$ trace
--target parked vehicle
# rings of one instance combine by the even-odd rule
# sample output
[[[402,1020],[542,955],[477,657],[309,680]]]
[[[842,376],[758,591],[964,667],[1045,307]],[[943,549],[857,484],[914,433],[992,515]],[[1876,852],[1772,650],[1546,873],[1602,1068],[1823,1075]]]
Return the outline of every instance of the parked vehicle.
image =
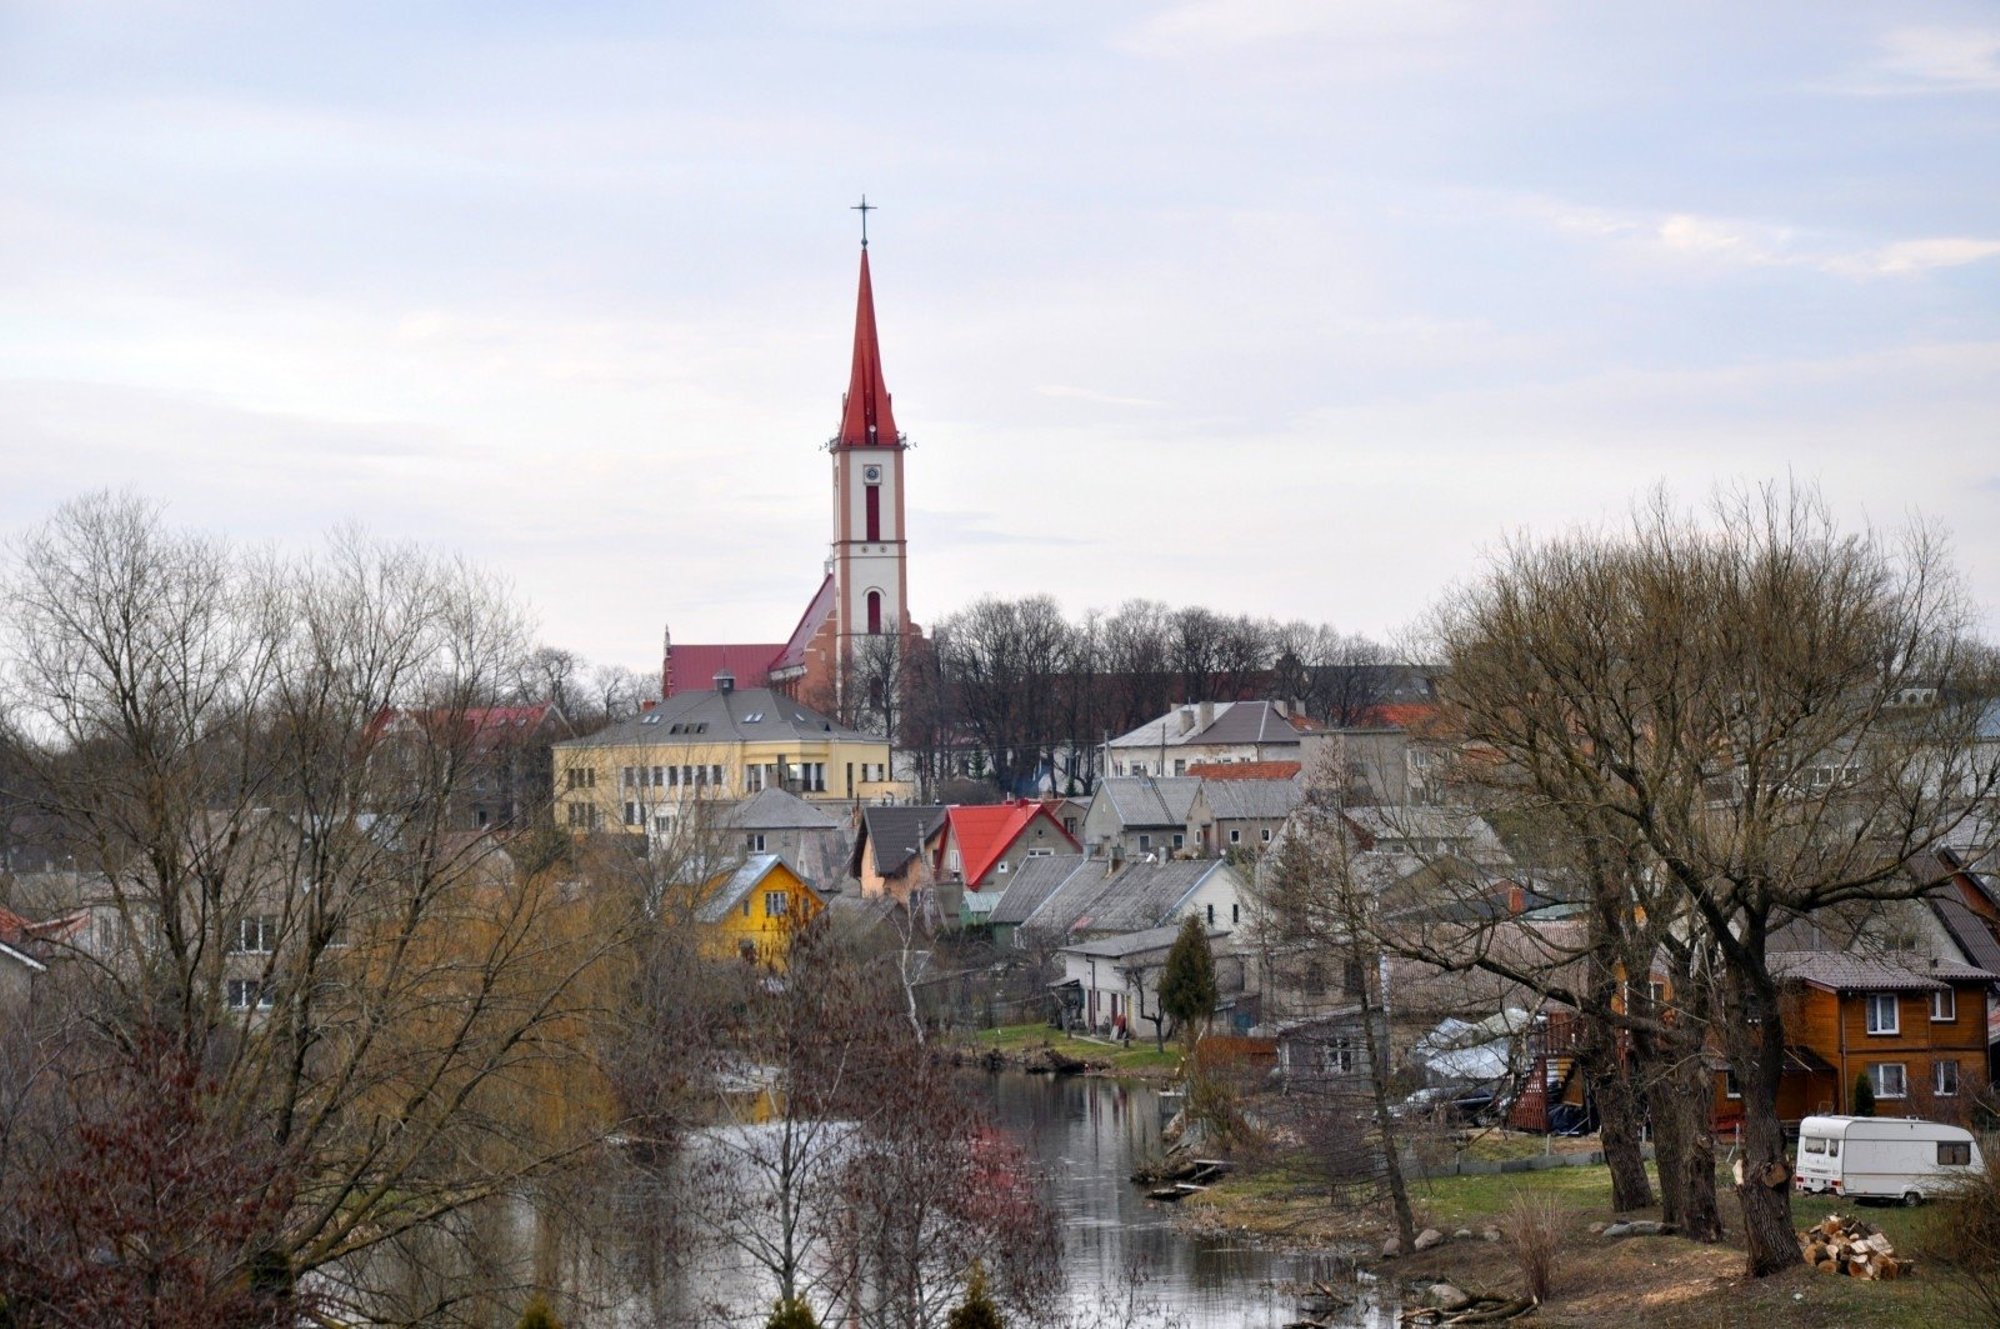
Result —
[[[1801,1123],[1794,1184],[1799,1191],[1915,1205],[1948,1189],[1956,1179],[1981,1171],[1985,1164],[1974,1135],[1961,1127],[1906,1117],[1809,1116]]]

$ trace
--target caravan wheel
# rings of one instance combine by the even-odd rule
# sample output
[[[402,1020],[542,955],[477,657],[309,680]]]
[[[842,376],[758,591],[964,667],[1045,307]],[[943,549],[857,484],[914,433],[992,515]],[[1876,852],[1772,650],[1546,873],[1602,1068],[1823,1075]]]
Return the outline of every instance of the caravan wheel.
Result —
[[[1904,1193],[1900,1201],[1905,1208],[1914,1208],[1922,1204],[1922,1196],[1917,1191],[1911,1191]]]

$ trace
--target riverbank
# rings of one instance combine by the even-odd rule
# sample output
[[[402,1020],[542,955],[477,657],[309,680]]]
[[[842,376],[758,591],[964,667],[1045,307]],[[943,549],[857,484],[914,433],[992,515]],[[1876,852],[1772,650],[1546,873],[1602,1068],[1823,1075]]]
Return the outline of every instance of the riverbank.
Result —
[[[993,1059],[997,1065],[1038,1072],[1060,1067],[1080,1073],[1164,1083],[1177,1077],[1182,1060],[1180,1050],[1170,1045],[1162,1052],[1149,1042],[1115,1043],[1111,1041],[1067,1035],[1041,1022],[974,1031],[960,1038],[959,1045],[971,1056]]]
[[[1953,1288],[1936,1277],[1873,1283],[1803,1269],[1770,1279],[1748,1279],[1733,1231],[1722,1245],[1708,1246],[1672,1237],[1605,1238],[1589,1229],[1617,1218],[1657,1217],[1657,1211],[1613,1216],[1608,1171],[1600,1165],[1515,1174],[1445,1177],[1412,1183],[1418,1226],[1471,1234],[1421,1253],[1386,1262],[1379,1258],[1380,1242],[1393,1227],[1385,1206],[1335,1208],[1322,1187],[1279,1164],[1230,1178],[1182,1202],[1179,1217],[1184,1229],[1202,1237],[1233,1237],[1300,1251],[1343,1251],[1384,1277],[1409,1282],[1440,1278],[1472,1291],[1517,1295],[1524,1285],[1509,1247],[1482,1239],[1484,1229],[1501,1225],[1518,1195],[1553,1196],[1564,1210],[1563,1254],[1551,1296],[1529,1322],[1569,1329],[1714,1329],[1754,1322],[1764,1329],[1834,1329],[1838,1326],[1914,1329],[1966,1321],[1968,1308]],[[1927,1210],[1856,1209],[1816,1197],[1795,1204],[1795,1226],[1805,1228],[1836,1211],[1861,1216],[1887,1233],[1899,1251],[1920,1251]]]

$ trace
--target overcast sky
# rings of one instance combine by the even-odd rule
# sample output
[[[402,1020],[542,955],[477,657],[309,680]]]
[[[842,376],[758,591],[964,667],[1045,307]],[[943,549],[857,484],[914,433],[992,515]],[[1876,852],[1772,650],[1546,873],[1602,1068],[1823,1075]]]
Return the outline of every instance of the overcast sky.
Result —
[[[926,624],[982,593],[1055,592],[1073,611],[1145,596],[1393,632],[1508,533],[1614,519],[1660,479],[1685,495],[1789,473],[1817,482],[1848,521],[1941,520],[1994,629],[2000,597],[2000,15],[1994,4],[1662,3],[1328,0],[502,3],[0,0],[0,530],[14,535],[84,489],[125,485],[164,500],[179,521],[257,541],[301,542],[346,521],[460,550],[510,579],[538,613],[545,638],[600,660],[654,668],[663,621],[683,640],[783,639],[819,579],[828,527],[827,439],[845,386],[857,256],[854,202],[866,190],[887,378],[909,438],[912,612]]]

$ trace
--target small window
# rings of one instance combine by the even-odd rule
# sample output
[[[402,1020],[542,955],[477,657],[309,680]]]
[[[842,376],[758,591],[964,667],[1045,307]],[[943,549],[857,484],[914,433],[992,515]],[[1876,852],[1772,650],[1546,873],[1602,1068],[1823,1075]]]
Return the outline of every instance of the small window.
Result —
[[[1801,1153],[1809,1155],[1825,1155],[1827,1141],[1820,1137],[1803,1137],[1801,1141]]]
[[[270,1008],[274,1003],[272,994],[257,980],[233,979],[228,981],[226,995],[229,1008],[242,1010],[256,1008]]]
[[[1871,994],[1866,997],[1866,1028],[1869,1035],[1892,1035],[1899,1033],[1899,998],[1894,994]]]
[[[1231,829],[1229,833],[1229,843],[1236,844],[1241,842],[1241,829]]]
[[[1212,926],[1215,921],[1215,908],[1213,904],[1206,905],[1206,922]]]
[[[1724,1071],[1724,1097],[1732,1100],[1741,1099],[1742,1095],[1741,1085],[1736,1074],[1732,1068]]]
[[[1876,1097],[1880,1099],[1901,1099],[1907,1097],[1906,1069],[1903,1063],[1881,1063],[1870,1066],[1870,1075]]]
[[[640,803],[628,801],[624,805],[624,823],[629,826],[635,826],[644,824]]]
[[[1967,1141],[1938,1141],[1937,1146],[1937,1165],[1942,1166],[1971,1166],[1971,1143]]]
[[[995,869],[996,873],[1005,875],[1009,870],[1009,865],[1004,859],[995,865]]]
[[[1931,1000],[1930,1018],[1933,1023],[1951,1023],[1956,1021],[1956,991],[1948,988],[1944,991],[1932,993]]]
[[[753,833],[746,836],[747,848],[752,852],[764,852],[766,845],[765,835],[761,833]]]
[[[1261,843],[1268,844],[1272,841],[1272,830],[1267,827],[1261,829],[1260,834]]]
[[[766,917],[782,917],[787,913],[789,900],[787,894],[782,891],[766,891],[764,895],[764,909]]]
[[[1179,849],[1184,847],[1185,839],[1184,833],[1176,833],[1171,836],[1172,848]]]
[[[1138,848],[1142,851],[1146,851],[1150,849],[1151,845],[1150,835],[1141,833],[1138,837]]]
[[[1236,904],[1231,904],[1231,921],[1233,925],[1240,922],[1240,905]]]
[[[1841,1153],[1841,1141],[1837,1138],[1828,1138],[1826,1142],[1826,1153],[1829,1158],[1839,1158]]]
[[[1959,1091],[1959,1066],[1955,1060],[1939,1060],[1933,1066],[1932,1086],[1934,1095],[1940,1097],[1955,1097]]]

